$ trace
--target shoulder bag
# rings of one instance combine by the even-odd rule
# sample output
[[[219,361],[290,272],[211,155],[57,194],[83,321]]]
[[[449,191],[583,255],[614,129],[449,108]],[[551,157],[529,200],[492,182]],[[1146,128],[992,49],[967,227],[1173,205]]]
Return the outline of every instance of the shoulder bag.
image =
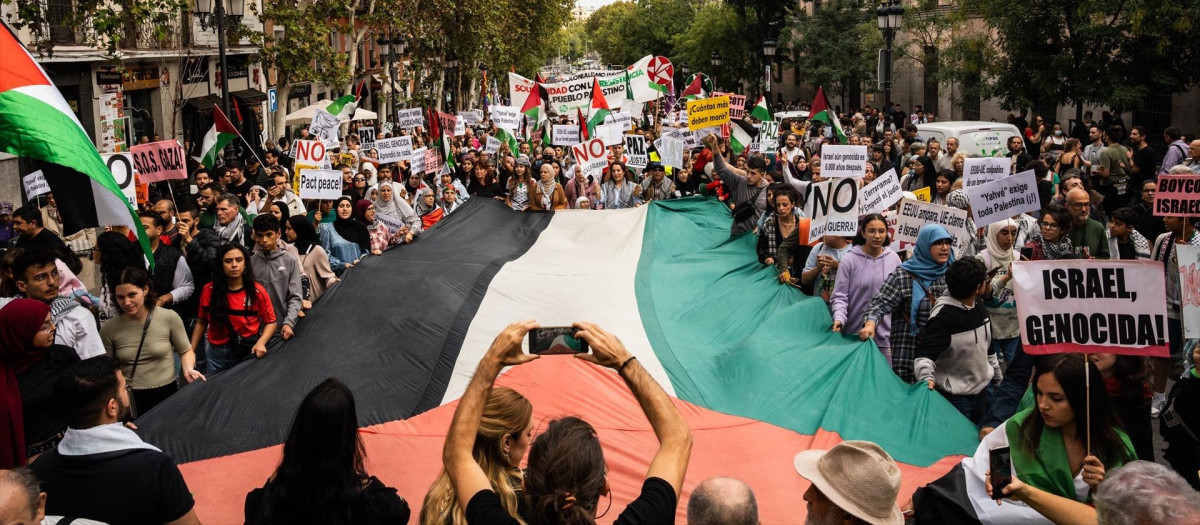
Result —
[[[154,311],[152,308],[147,314],[131,370],[126,382],[125,388],[129,402],[129,412],[128,416],[129,420],[135,419],[139,416],[132,386],[148,330],[153,318]]]

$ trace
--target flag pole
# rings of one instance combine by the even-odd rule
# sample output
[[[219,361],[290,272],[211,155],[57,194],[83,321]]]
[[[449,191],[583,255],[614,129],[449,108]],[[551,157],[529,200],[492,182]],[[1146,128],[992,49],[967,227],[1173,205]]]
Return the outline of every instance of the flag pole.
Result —
[[[1091,402],[1090,367],[1090,361],[1087,354],[1082,354],[1085,364],[1085,381],[1086,401],[1085,405],[1086,421],[1086,447],[1087,455],[1091,455],[1091,418]]]

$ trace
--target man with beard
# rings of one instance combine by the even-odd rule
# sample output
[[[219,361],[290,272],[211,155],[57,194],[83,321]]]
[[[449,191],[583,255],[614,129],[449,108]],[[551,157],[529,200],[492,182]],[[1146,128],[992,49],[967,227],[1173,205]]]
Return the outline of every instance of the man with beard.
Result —
[[[54,387],[55,396],[68,423],[68,429],[58,446],[39,457],[31,466],[46,494],[46,512],[51,515],[90,519],[110,523],[146,523],[199,524],[194,509],[194,500],[178,468],[170,457],[145,442],[121,422],[130,416],[130,398],[125,386],[126,380],[115,362],[107,356],[97,356],[74,364],[60,375]]]

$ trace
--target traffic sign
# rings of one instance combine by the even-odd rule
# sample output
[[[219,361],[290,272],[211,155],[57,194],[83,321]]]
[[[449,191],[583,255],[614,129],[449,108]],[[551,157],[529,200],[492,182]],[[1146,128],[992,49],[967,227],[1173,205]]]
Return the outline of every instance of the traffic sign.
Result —
[[[669,86],[673,77],[674,70],[673,66],[667,57],[661,56],[656,56],[650,60],[647,66],[647,71],[650,81],[660,86]]]
[[[273,113],[277,111],[278,107],[278,103],[277,88],[269,88],[268,92],[269,112]]]

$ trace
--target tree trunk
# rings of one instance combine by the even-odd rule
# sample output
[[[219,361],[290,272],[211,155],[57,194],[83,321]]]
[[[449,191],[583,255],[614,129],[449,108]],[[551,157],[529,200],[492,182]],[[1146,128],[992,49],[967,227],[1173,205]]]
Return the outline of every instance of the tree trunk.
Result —
[[[446,80],[445,76],[446,74],[445,68],[441,68],[438,73],[436,85],[437,85],[436,92],[436,106],[439,111],[444,111],[445,103],[444,93]]]
[[[281,137],[286,136],[286,128],[285,117],[288,112],[287,103],[290,92],[290,84],[282,73],[279,79],[279,84],[277,90],[277,99],[279,107],[273,117],[273,125],[274,133],[273,140],[277,141]]]
[[[478,96],[477,81],[479,80],[472,76],[468,90],[468,100],[470,101],[470,105],[468,109],[474,109],[481,106]]]

